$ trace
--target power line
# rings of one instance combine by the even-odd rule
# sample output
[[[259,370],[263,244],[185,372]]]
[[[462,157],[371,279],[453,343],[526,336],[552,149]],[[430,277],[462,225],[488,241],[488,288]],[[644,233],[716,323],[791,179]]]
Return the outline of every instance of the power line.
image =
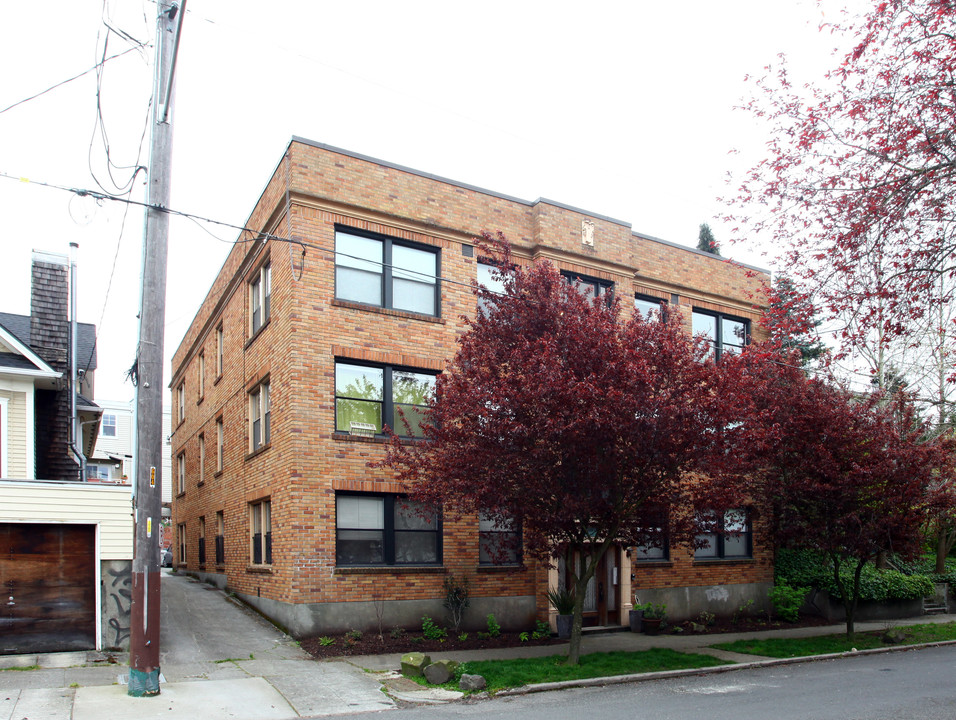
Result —
[[[0,114],[4,113],[18,106],[35,99],[59,87],[82,77],[98,69],[108,62],[123,56],[139,48],[135,46],[112,56],[105,58],[92,67],[80,73],[53,85],[42,91],[31,96],[18,101],[0,110]]]

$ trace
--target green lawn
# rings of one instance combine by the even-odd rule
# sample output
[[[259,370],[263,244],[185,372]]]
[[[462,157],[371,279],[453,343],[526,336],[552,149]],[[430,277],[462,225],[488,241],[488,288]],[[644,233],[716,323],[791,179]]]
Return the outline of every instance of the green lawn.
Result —
[[[577,666],[566,666],[566,656],[560,655],[529,659],[472,661],[465,663],[463,673],[483,675],[491,692],[529,684],[670,670],[709,667],[729,664],[726,662],[706,655],[682,653],[667,649],[652,649],[648,651],[597,653],[582,655]],[[457,683],[448,686],[457,689]]]
[[[717,644],[710,646],[718,649],[747,654],[778,658],[796,657],[845,652],[855,649],[860,650],[890,646],[897,643],[887,643],[882,640],[883,631],[857,633],[853,642],[847,642],[843,634],[811,637],[807,638],[775,638],[744,640]],[[928,624],[899,627],[905,633],[905,638],[901,644],[917,644],[951,640],[956,640],[956,622],[943,624]]]

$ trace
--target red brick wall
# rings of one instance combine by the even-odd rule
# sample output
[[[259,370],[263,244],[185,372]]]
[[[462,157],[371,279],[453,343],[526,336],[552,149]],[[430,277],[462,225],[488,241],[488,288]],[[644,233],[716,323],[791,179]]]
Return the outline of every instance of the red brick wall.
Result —
[[[173,429],[172,456],[187,452],[186,492],[174,498],[174,522],[188,525],[188,569],[224,573],[232,590],[291,603],[319,603],[357,600],[438,598],[445,572],[335,568],[335,490],[399,491],[384,471],[367,467],[384,451],[380,442],[334,434],[334,360],[341,357],[437,370],[453,357],[463,325],[459,315],[473,313],[474,298],[467,284],[475,277],[477,259],[461,252],[481,230],[503,230],[524,258],[550,258],[561,268],[614,281],[622,296],[633,290],[666,298],[679,294],[689,328],[689,306],[696,305],[756,319],[751,296],[760,282],[723,260],[634,235],[628,225],[543,202],[527,203],[452,184],[296,141],[289,147],[290,165],[281,162],[246,225],[306,243],[304,258],[299,244],[276,241],[236,243],[173,359],[172,393],[184,379],[187,387],[186,420]],[[441,318],[364,307],[334,299],[334,226],[339,224],[439,247],[441,276],[457,281],[441,283]],[[547,570],[539,567],[516,573],[479,570],[477,520],[446,521],[443,539],[445,571],[468,576],[474,596],[532,595],[546,584]],[[643,569],[662,585],[740,582],[766,575],[770,560],[759,550],[750,565],[701,565],[677,559],[667,566]],[[272,498],[273,563],[270,569],[250,567],[248,502]],[[271,388],[271,445],[252,456],[249,452],[248,392],[267,377]],[[248,283],[267,258],[272,270],[271,319],[254,338],[249,338]],[[227,563],[215,568],[215,512],[224,511]],[[224,470],[216,474],[216,425],[217,418],[222,416],[225,433]],[[216,327],[222,323],[226,349],[222,377],[216,378]],[[206,566],[197,566],[199,516],[206,517]],[[595,222],[594,249],[581,245],[581,220]],[[198,399],[197,355],[205,353],[205,393]],[[205,433],[205,476],[199,479],[198,434]]]

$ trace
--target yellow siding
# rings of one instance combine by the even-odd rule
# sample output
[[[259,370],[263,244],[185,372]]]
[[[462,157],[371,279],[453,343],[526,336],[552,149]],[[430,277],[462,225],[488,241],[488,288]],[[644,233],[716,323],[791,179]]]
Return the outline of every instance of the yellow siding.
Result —
[[[99,525],[100,560],[130,560],[133,556],[133,532],[131,491],[129,486],[118,487],[79,483],[56,483],[0,481],[0,522],[26,522],[95,524]]]
[[[6,477],[13,478],[28,478],[33,475],[27,468],[27,442],[26,393],[7,390],[0,390],[0,397],[8,399],[8,427],[3,429],[7,432],[7,460]]]

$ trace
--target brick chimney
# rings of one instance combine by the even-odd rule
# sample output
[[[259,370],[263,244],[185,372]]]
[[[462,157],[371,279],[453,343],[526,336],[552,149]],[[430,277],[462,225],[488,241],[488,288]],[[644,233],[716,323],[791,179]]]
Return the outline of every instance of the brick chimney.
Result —
[[[61,480],[79,480],[79,466],[69,451],[70,432],[69,361],[70,331],[69,318],[69,261],[66,256],[34,251],[32,263],[30,346],[34,352],[54,369],[64,374],[57,390],[36,390],[35,397],[36,436],[36,473],[38,479]]]

